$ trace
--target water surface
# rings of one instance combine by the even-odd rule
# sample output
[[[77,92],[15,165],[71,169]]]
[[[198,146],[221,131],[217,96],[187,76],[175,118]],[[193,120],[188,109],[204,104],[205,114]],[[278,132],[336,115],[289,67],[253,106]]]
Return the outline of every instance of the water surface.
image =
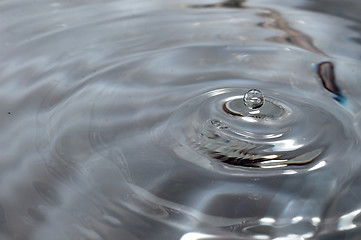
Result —
[[[6,240],[60,240],[69,239],[106,240],[165,239],[188,240],[229,239],[357,239],[361,234],[361,184],[360,139],[361,133],[360,36],[361,30],[360,3],[356,1],[265,1],[260,0],[238,1],[179,0],[93,1],[5,0],[0,3],[0,71],[1,91],[0,216],[0,238]],[[267,106],[275,106],[272,111],[260,107],[260,113],[242,113],[246,110],[235,110],[247,91],[256,88],[262,92]]]

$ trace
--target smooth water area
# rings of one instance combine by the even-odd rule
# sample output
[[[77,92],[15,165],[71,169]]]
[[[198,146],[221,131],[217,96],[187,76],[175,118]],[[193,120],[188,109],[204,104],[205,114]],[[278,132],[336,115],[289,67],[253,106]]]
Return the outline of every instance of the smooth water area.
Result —
[[[359,239],[361,235],[361,28],[360,1],[308,0],[293,1],[239,0],[218,1],[210,0],[95,1],[5,0],[0,2],[0,129],[0,240],[140,240],[313,239]]]

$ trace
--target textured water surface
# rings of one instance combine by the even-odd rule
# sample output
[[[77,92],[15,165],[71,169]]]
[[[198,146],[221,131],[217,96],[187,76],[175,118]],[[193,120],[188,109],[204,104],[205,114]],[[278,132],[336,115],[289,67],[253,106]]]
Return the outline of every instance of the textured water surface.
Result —
[[[107,240],[166,239],[170,240],[251,239],[358,239],[361,234],[361,111],[361,32],[360,1],[311,0],[293,1],[238,0],[220,1],[197,0],[49,1],[4,0],[0,4],[0,129],[0,239],[9,240]],[[263,104],[248,108],[244,103],[245,94],[252,88],[263,92]]]

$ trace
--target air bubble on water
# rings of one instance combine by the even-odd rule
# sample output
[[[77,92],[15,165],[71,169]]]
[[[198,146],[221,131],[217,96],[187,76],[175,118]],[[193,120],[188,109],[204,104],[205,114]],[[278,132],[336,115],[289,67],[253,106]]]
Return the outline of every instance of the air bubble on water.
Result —
[[[228,128],[226,124],[223,122],[218,120],[212,119],[214,120],[210,120],[211,125],[219,129],[224,129]]]
[[[244,95],[243,99],[244,103],[248,108],[252,109],[256,109],[261,107],[264,103],[264,97],[260,90],[255,89],[251,89]]]

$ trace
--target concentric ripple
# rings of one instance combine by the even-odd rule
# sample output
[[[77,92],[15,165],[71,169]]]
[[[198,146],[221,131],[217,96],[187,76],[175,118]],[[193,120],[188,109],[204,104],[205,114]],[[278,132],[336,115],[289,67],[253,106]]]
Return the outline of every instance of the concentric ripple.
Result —
[[[240,167],[263,168],[279,168],[294,169],[301,171],[309,169],[324,160],[331,162],[337,160],[340,153],[339,148],[347,148],[349,139],[345,134],[343,123],[328,109],[323,108],[318,100],[304,98],[300,95],[295,95],[284,88],[280,91],[274,86],[269,88],[263,83],[265,99],[265,104],[258,109],[252,109],[253,114],[244,115],[231,112],[232,108],[239,108],[242,112],[246,106],[242,107],[243,97],[248,89],[244,88],[216,89],[191,100],[171,117],[169,125],[174,136],[178,139],[182,146],[182,150],[176,150],[183,158],[203,167],[210,166],[222,169],[236,169]],[[195,152],[201,156],[206,157],[209,162],[205,164],[199,157],[188,158],[189,151]],[[331,154],[332,158],[325,158]]]
[[[358,7],[346,4],[322,8],[315,1],[191,0],[88,0],[68,1],[46,0],[5,0],[0,3],[0,34],[1,130],[0,147],[0,240],[118,240],[291,239],[320,239],[324,236],[356,235],[361,231],[360,156],[361,148],[360,21]]]

